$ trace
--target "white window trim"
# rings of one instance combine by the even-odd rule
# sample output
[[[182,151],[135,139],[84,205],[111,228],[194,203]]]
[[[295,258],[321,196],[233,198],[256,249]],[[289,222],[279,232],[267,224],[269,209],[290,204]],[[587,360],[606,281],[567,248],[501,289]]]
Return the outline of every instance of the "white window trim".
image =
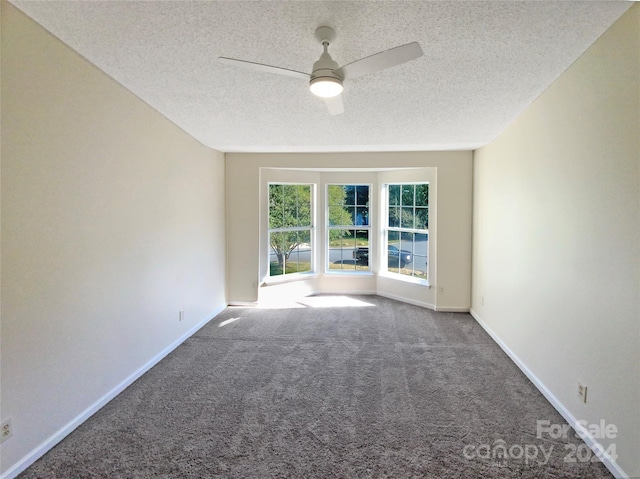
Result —
[[[324,229],[323,240],[325,257],[324,266],[324,274],[344,276],[347,275],[373,275],[372,258],[372,251],[371,247],[373,230],[371,226],[373,220],[372,215],[372,197],[374,185],[370,183],[354,182],[330,182],[325,184],[324,199]],[[329,236],[329,229],[358,230],[366,230],[370,233],[368,234],[369,242],[369,269],[359,271],[355,269],[344,270],[330,269]],[[369,212],[368,216],[369,220],[367,225],[349,225],[345,226],[339,225],[330,225],[329,216],[329,186],[369,186],[369,204],[368,208]]]
[[[316,214],[316,194],[317,184],[308,182],[284,181],[267,181],[267,206],[269,199],[269,190],[271,185],[306,185],[311,187],[311,203],[310,207],[311,211],[311,224],[309,227],[305,226],[301,226],[282,228],[275,228],[271,229],[269,226],[269,215],[267,207],[267,237],[266,276],[263,282],[268,285],[288,282],[311,278],[318,275],[316,268],[316,227],[317,221]],[[272,249],[269,241],[272,232],[291,232],[294,231],[310,231],[310,246],[311,250],[310,257],[310,271],[271,276],[270,271],[270,260]]]
[[[384,259],[380,261],[380,268],[379,275],[395,280],[422,285],[430,287],[431,276],[429,272],[430,257],[429,250],[429,246],[431,239],[428,228],[424,229],[393,227],[388,226],[389,220],[389,192],[388,190],[390,185],[411,185],[426,184],[432,186],[429,181],[417,181],[415,182],[405,181],[399,182],[386,182],[382,184],[381,206],[382,210],[381,219],[382,223],[380,228],[381,242],[380,255]],[[385,261],[388,249],[388,231],[392,231],[422,234],[427,234],[428,238],[427,253],[427,279],[423,279],[394,272],[388,270],[388,261]],[[429,198],[431,195],[431,187],[429,189]]]

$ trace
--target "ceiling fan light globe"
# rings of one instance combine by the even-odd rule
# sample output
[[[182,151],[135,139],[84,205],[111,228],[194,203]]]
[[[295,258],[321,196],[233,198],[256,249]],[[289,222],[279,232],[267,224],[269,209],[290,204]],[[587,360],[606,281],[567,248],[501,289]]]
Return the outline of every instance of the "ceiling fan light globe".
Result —
[[[326,98],[331,98],[336,96],[342,93],[343,89],[342,83],[337,79],[324,77],[313,79],[310,83],[310,91],[315,95],[319,97]]]

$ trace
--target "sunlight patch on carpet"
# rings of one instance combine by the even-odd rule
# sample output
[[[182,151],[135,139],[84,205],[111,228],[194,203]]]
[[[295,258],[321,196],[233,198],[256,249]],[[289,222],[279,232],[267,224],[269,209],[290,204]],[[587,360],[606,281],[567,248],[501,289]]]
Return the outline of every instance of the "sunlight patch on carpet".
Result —
[[[299,303],[308,307],[319,308],[328,308],[359,307],[374,307],[374,304],[350,297],[339,295],[321,295],[317,296],[306,297],[297,301]]]
[[[228,324],[238,320],[242,318],[239,317],[235,317],[237,318],[231,318],[222,322],[218,325],[218,327],[222,327]]]

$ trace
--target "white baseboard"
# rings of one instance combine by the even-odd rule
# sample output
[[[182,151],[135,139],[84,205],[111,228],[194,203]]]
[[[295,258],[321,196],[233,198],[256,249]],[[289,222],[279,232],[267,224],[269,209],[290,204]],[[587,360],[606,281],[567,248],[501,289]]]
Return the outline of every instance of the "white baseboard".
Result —
[[[146,363],[131,374],[115,387],[60,429],[31,451],[16,463],[0,475],[0,479],[13,479],[25,470],[95,413],[130,385],[164,358],[181,344],[205,325],[226,308],[226,304],[212,313],[210,317],[202,321],[181,336],[166,347]]]
[[[310,291],[309,296],[326,295],[377,295],[376,290],[325,290],[317,291],[315,290],[311,292]]]
[[[605,448],[592,436],[588,432],[578,421],[572,413],[555,396],[544,384],[524,363],[498,336],[480,317],[476,311],[471,308],[470,313],[478,323],[500,347],[545,397],[575,431],[578,432],[586,444],[592,449],[594,453],[598,454],[603,463],[616,479],[629,479],[629,477],[613,458],[607,453]]]
[[[435,308],[436,311],[443,312],[454,312],[469,313],[470,311],[469,307],[456,307],[442,306],[444,307],[439,307]]]
[[[417,300],[410,298],[403,297],[399,295],[392,294],[384,292],[378,291],[376,294],[380,296],[418,306],[433,310],[436,310],[435,305],[425,302]]]
[[[255,307],[260,303],[257,301],[231,301],[233,302],[229,302],[228,306],[233,307]]]
[[[321,291],[315,291],[310,294],[337,294],[360,295],[376,295],[396,300],[417,306],[441,312],[460,312],[469,313],[469,307],[449,307],[445,306],[436,308],[433,304],[416,300],[414,299],[388,293],[382,292],[378,290],[353,290],[355,291],[347,290],[336,291],[328,290]]]

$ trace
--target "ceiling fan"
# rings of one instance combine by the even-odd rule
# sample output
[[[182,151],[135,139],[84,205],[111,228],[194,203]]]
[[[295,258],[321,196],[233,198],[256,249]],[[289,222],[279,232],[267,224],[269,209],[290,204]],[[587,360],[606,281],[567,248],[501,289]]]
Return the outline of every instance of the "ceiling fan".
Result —
[[[225,57],[218,57],[222,63],[272,73],[290,76],[303,79],[309,81],[310,92],[323,99],[331,115],[337,115],[345,112],[340,94],[343,90],[343,81],[372,73],[404,63],[422,56],[423,52],[419,44],[414,42],[383,51],[355,61],[341,67],[334,61],[328,52],[329,45],[335,39],[336,33],[331,27],[321,26],[315,31],[315,36],[322,45],[324,50],[319,59],[314,63],[311,74],[259,63]]]

